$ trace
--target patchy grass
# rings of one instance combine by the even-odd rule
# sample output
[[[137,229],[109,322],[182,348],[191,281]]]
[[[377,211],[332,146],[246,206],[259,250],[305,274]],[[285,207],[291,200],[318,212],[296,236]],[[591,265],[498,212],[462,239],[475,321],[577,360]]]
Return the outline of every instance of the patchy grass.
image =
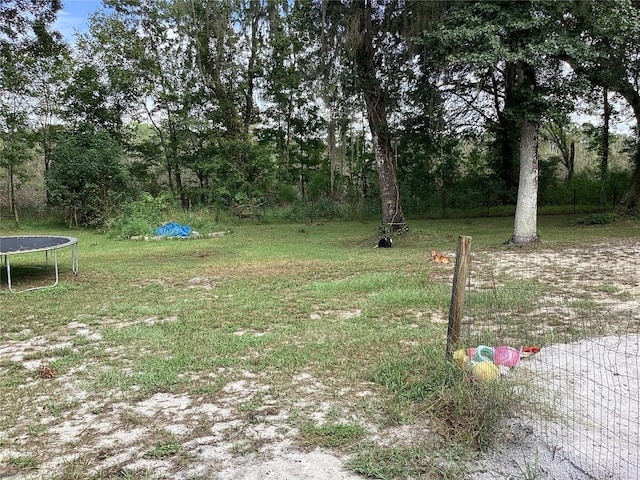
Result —
[[[9,457],[9,458],[7,463],[11,466],[18,470],[24,471],[27,470],[34,470],[38,468],[39,464],[37,460],[34,456],[29,455],[25,456]]]
[[[348,462],[348,466],[354,471],[363,475],[367,478],[380,479],[410,479],[417,478],[426,479],[457,480],[465,477],[466,473],[464,462],[470,457],[467,453],[461,450],[460,446],[453,444],[448,445],[435,443],[435,448],[433,442],[418,442],[408,446],[382,446],[372,443],[363,443]]]
[[[512,221],[502,219],[412,222],[412,234],[396,238],[393,249],[374,249],[378,225],[361,223],[312,225],[240,226],[224,237],[189,241],[126,241],[80,230],[59,230],[32,225],[28,232],[3,229],[3,234],[60,234],[79,237],[80,275],[72,275],[66,251],[59,252],[60,284],[55,288],[16,294],[0,291],[2,318],[0,325],[0,402],[4,407],[0,422],[0,462],[16,472],[35,468],[46,478],[172,478],[179,472],[186,478],[208,478],[216,472],[231,469],[243,459],[277,457],[282,448],[326,449],[350,456],[350,469],[373,478],[450,478],[463,476],[466,452],[488,444],[508,406],[518,406],[509,384],[488,387],[479,405],[474,385],[443,359],[453,267],[431,263],[431,249],[454,254],[458,233],[473,236],[472,249],[483,259],[520,253],[500,244],[511,235]],[[577,228],[570,217],[541,218],[540,230],[545,249],[578,248],[612,236],[640,238],[639,224],[610,224]],[[511,312],[525,309],[535,295],[535,279],[508,280],[476,298],[489,305],[497,296],[502,309]],[[14,284],[33,282],[30,260],[17,257],[12,262]],[[627,292],[608,280],[600,281],[597,294],[621,296]],[[46,270],[35,281],[46,280]]]
[[[351,423],[329,423],[322,425],[316,425],[309,423],[305,423],[300,429],[301,443],[307,446],[317,445],[327,448],[343,448],[355,444],[364,437],[366,433],[366,429],[362,425]]]

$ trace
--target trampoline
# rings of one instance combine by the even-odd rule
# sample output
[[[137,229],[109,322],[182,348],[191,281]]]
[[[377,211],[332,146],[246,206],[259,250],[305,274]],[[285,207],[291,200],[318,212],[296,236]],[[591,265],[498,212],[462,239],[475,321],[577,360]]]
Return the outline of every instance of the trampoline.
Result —
[[[10,260],[10,256],[19,254],[45,252],[45,269],[48,264],[49,252],[53,252],[53,259],[55,271],[55,281],[53,284],[29,288],[19,291],[22,292],[57,286],[59,279],[57,250],[61,248],[70,247],[71,251],[72,269],[73,273],[77,276],[79,270],[78,249],[78,239],[73,237],[31,235],[33,236],[0,236],[0,257],[4,256],[7,275],[7,279],[8,287],[11,292],[16,293],[12,286]]]

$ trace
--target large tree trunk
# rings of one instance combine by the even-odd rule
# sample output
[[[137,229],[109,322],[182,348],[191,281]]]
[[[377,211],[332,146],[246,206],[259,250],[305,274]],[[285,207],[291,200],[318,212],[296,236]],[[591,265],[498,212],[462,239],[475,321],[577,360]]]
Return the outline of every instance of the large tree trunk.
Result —
[[[513,235],[511,240],[515,244],[521,246],[538,242],[537,227],[537,205],[538,183],[538,125],[523,117],[521,125],[520,150],[520,171],[518,193]]]
[[[400,201],[396,167],[392,153],[391,142],[387,124],[385,103],[381,89],[377,86],[371,91],[365,92],[368,116],[368,122],[371,130],[376,168],[378,174],[382,211],[382,226],[389,226],[392,231],[400,230],[405,227],[405,222]]]
[[[373,39],[374,35],[374,27],[372,23],[373,10],[371,6],[371,0],[362,0],[354,3],[358,11],[358,27],[359,39],[356,50],[356,65],[360,84],[367,108],[368,122],[372,137],[376,168],[378,173],[382,212],[382,226],[393,231],[403,230],[406,226],[401,206],[396,167],[392,153],[390,132],[388,127],[386,98],[378,78]]]

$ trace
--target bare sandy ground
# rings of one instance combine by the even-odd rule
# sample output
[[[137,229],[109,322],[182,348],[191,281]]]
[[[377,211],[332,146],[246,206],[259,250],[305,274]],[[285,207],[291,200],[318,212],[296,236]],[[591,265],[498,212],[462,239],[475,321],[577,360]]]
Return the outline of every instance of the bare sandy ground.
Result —
[[[533,358],[523,360],[520,368],[548,381],[549,397],[541,399],[554,407],[557,417],[550,421],[519,419],[511,424],[512,441],[501,444],[481,463],[474,479],[548,478],[560,480],[583,479],[605,479],[634,480],[640,478],[640,383],[639,334],[621,337],[605,337],[549,346]]]
[[[636,480],[640,478],[640,337],[637,333],[640,326],[640,243],[636,240],[618,240],[581,248],[574,248],[556,251],[542,249],[533,253],[507,252],[499,256],[494,268],[513,277],[536,279],[553,285],[570,298],[588,298],[597,304],[600,312],[592,325],[602,336],[569,343],[558,343],[544,348],[536,355],[521,362],[518,373],[531,375],[540,386],[540,403],[551,407],[558,417],[546,422],[525,418],[513,420],[510,441],[498,446],[479,466],[475,479],[545,478],[552,479],[603,479]],[[567,305],[557,308],[572,321],[578,322],[575,312]]]

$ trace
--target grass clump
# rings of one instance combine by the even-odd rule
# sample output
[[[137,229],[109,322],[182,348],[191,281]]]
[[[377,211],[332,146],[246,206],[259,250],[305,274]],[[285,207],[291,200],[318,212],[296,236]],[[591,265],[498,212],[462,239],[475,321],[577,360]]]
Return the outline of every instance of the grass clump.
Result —
[[[464,382],[464,373],[455,365],[445,360],[444,355],[437,347],[430,346],[416,351],[412,351],[410,356],[402,358],[389,357],[384,359],[371,375],[371,380],[384,386],[388,389],[398,398],[411,401],[428,401],[444,388],[451,388]]]
[[[155,446],[144,455],[145,458],[152,459],[160,459],[177,454],[181,451],[182,447],[179,442],[174,440],[166,443],[161,443]]]
[[[482,383],[469,380],[467,373],[452,362],[447,361],[438,347],[429,347],[413,353],[412,357],[402,358],[389,358],[383,361],[372,374],[372,381],[381,384],[391,391],[396,398],[421,407],[434,419],[435,430],[447,441],[460,444],[467,448],[484,451],[494,444],[499,437],[505,421],[513,414],[526,408],[526,395],[521,394],[527,386],[503,376],[497,381]]]
[[[431,400],[429,408],[440,421],[439,430],[441,435],[471,448],[486,451],[500,438],[506,421],[517,411],[523,409],[517,405],[524,402],[520,395],[521,389],[504,378],[498,381],[483,383],[466,382],[442,389]]]
[[[31,455],[24,455],[20,456],[10,457],[8,460],[8,464],[13,467],[20,470],[25,471],[35,470],[39,467],[39,463],[35,456]]]
[[[428,442],[399,447],[391,447],[376,445],[372,443],[361,445],[354,456],[347,462],[347,466],[353,471],[369,478],[385,480],[390,479],[426,479],[457,480],[464,477],[466,472],[462,461],[467,457],[466,453],[459,448],[449,445],[441,445],[434,449],[433,445]]]
[[[300,430],[302,436],[302,440],[305,445],[317,445],[327,448],[340,448],[352,445],[364,437],[366,433],[365,427],[355,423],[329,423],[319,426],[309,423],[302,426]]]

